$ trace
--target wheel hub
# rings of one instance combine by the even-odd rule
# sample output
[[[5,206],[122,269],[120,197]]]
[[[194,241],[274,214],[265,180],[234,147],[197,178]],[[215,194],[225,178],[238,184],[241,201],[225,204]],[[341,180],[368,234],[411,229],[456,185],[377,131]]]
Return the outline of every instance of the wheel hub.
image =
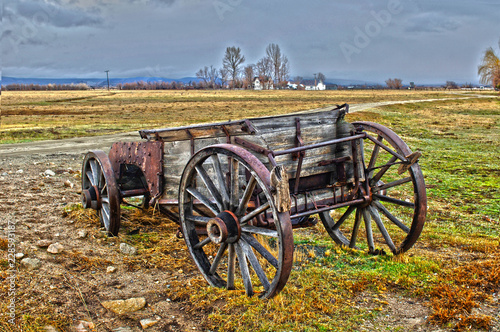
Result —
[[[86,189],[82,190],[81,198],[83,207],[86,208],[91,208],[97,210],[101,208],[101,198],[98,187],[96,186],[92,186],[88,189]]]
[[[212,242],[219,244],[224,242],[229,243],[233,243],[239,240],[241,234],[241,230],[238,219],[232,212],[228,211],[223,211],[214,218],[210,219],[207,225],[207,233]]]

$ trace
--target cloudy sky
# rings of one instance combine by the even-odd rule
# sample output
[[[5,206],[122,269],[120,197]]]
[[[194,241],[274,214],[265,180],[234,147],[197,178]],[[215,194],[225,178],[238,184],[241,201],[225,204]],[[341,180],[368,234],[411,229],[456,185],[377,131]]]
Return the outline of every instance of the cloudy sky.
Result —
[[[80,77],[85,78],[105,76],[104,70],[110,70],[111,77],[155,76],[173,78],[192,76],[204,65],[220,67],[225,48],[229,46],[240,46],[246,58],[246,64],[255,63],[264,55],[268,43],[277,43],[290,60],[291,76],[313,77],[313,73],[321,72],[331,79],[353,79],[381,82],[390,77],[399,77],[406,83],[443,83],[447,80],[462,82],[478,82],[477,66],[485,49],[490,46],[497,47],[500,36],[500,0],[380,0],[376,1],[326,0],[299,1],[241,0],[3,0],[1,48],[2,46],[2,75],[20,77]]]

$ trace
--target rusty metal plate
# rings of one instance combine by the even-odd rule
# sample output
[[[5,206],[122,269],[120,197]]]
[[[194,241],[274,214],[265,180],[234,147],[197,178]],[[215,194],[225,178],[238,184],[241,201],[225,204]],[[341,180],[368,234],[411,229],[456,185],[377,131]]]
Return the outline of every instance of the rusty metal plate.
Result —
[[[119,179],[121,175],[120,173],[121,169],[120,165],[125,164],[136,165],[141,169],[146,179],[148,187],[151,197],[156,197],[160,195],[162,191],[163,167],[163,142],[159,141],[150,141],[146,142],[117,142],[113,144],[109,153],[109,158],[113,167],[116,178]]]

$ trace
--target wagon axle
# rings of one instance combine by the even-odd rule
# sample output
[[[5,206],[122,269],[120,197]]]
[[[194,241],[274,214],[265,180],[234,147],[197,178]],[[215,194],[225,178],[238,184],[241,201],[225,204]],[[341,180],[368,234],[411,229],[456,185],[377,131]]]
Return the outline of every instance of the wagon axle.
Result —
[[[238,241],[241,235],[241,230],[239,222],[237,217],[232,212],[228,211],[223,211],[214,218],[209,220],[207,224],[207,233],[209,237],[215,244],[226,243],[233,243]]]

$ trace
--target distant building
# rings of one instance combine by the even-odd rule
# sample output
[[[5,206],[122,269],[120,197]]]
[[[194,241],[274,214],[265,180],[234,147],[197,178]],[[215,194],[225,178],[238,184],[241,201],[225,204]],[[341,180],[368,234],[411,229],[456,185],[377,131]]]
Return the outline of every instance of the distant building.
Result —
[[[307,80],[303,80],[298,84],[290,82],[287,82],[287,87],[294,90],[301,89],[310,91],[317,90],[326,90],[327,87],[323,81]]]
[[[261,90],[265,89],[266,90],[270,90],[274,89],[274,85],[272,81],[265,81],[258,77],[254,77],[252,84],[254,90]]]

